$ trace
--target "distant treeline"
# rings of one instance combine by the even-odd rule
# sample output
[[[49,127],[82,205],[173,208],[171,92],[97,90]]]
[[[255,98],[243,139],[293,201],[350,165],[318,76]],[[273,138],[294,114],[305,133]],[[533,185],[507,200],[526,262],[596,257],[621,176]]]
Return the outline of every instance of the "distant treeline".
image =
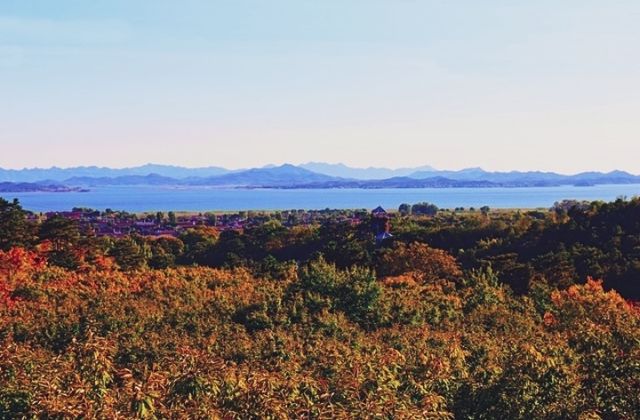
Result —
[[[342,268],[357,266],[371,267],[381,274],[388,270],[382,257],[402,244],[421,243],[446,251],[455,256],[464,269],[492,268],[517,294],[525,294],[537,281],[564,288],[576,283],[584,283],[589,276],[602,279],[606,288],[613,288],[629,299],[640,300],[640,199],[619,199],[614,202],[563,202],[548,211],[489,211],[488,206],[477,210],[441,210],[429,203],[403,204],[390,218],[392,237],[378,246],[373,239],[372,216],[366,212],[324,211],[305,221],[292,212],[283,220],[282,213],[263,213],[241,217],[253,217],[251,225],[243,230],[223,230],[202,226],[187,230],[175,238],[167,237],[152,238],[133,235],[125,238],[97,238],[81,230],[76,222],[58,216],[41,222],[31,222],[18,202],[0,200],[0,250],[6,250],[17,246],[29,249],[43,248],[50,264],[73,269],[100,257],[112,257],[122,269],[127,270],[195,265],[223,268],[248,267],[257,275],[277,276],[293,264],[303,264],[320,256]]]

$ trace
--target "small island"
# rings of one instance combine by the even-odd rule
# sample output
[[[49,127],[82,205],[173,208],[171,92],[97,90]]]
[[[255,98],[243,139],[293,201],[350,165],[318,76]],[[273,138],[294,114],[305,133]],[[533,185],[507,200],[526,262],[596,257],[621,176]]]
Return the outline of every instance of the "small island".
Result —
[[[0,193],[11,193],[34,192],[58,192],[62,193],[69,192],[87,192],[90,190],[80,187],[72,187],[64,185],[56,184],[29,183],[25,182],[16,183],[12,182],[0,182]]]

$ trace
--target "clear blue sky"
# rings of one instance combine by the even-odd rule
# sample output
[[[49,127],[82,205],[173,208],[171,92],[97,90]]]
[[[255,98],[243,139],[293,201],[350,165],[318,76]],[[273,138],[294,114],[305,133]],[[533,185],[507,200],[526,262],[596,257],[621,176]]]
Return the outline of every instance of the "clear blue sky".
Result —
[[[448,170],[476,165],[492,170],[537,169],[564,172],[617,169],[640,172],[640,1],[593,0],[488,1],[374,0],[230,0],[226,1],[158,0],[1,0],[0,9],[0,167],[97,165],[121,167],[151,162],[193,166],[220,165],[234,168],[286,162],[329,161],[361,166],[376,165],[396,167],[428,164]]]

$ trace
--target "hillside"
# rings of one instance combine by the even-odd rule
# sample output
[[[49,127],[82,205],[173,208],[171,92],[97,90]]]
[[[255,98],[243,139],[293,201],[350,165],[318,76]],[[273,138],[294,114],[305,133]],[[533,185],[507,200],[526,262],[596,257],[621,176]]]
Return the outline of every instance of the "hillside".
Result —
[[[182,230],[174,214],[133,215],[125,212],[78,209],[71,216],[28,217],[17,202],[0,201],[0,418],[195,418],[204,417],[237,418],[590,418],[633,419],[640,409],[640,310],[636,302],[640,299],[640,199],[607,203],[562,202],[547,212],[464,210],[424,213],[421,203],[381,217],[365,211],[337,211],[217,214],[197,216],[199,223]],[[125,219],[146,227],[151,219],[162,224],[163,235],[96,236],[97,230],[80,223],[84,213],[95,216],[100,223],[121,228]],[[393,235],[378,244],[374,238],[382,220]],[[165,233],[173,225],[176,236]]]

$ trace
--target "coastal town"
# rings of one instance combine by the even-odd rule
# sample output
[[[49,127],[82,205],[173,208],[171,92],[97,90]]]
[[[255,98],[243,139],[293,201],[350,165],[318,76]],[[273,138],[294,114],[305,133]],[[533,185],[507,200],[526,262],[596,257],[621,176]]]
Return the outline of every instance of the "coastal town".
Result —
[[[40,221],[60,217],[75,221],[81,230],[87,234],[99,237],[112,237],[119,238],[134,234],[152,237],[169,236],[178,237],[187,230],[202,227],[210,227],[220,231],[231,230],[239,231],[260,225],[271,220],[276,220],[286,227],[315,224],[327,221],[358,224],[370,213],[366,210],[290,210],[269,212],[249,211],[241,211],[233,213],[188,213],[162,212],[138,214],[111,210],[100,211],[92,209],[80,208],[74,208],[69,211],[41,213],[43,214],[30,213],[28,217],[31,221]],[[372,212],[379,217],[388,214],[380,207]]]

